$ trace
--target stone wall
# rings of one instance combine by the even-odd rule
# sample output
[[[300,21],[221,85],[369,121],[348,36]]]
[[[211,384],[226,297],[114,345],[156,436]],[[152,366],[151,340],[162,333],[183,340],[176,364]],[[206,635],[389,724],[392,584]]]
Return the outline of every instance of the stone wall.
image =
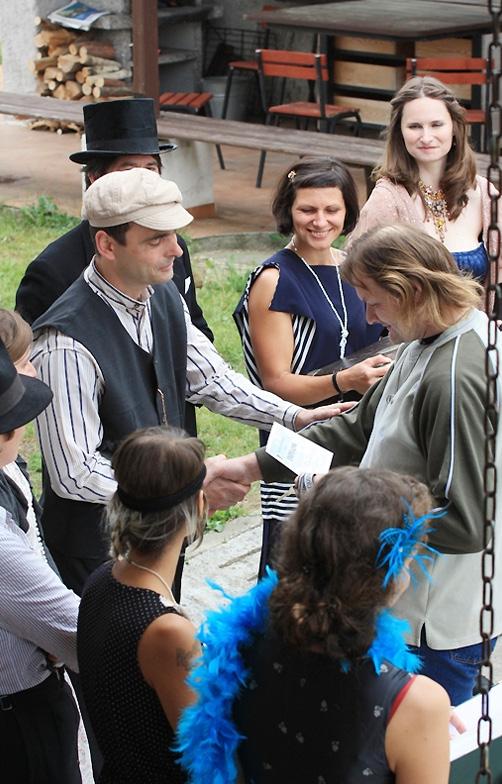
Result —
[[[20,93],[34,93],[36,89],[36,80],[30,69],[29,65],[38,53],[33,40],[37,32],[34,20],[37,16],[44,18],[51,12],[65,4],[63,0],[20,0],[13,2],[9,0],[1,0],[0,5],[0,44],[2,49],[3,69],[3,90]],[[100,35],[113,41],[117,54],[117,58],[127,67],[131,61],[130,0],[92,0],[91,7],[112,12],[115,16],[102,18],[93,26],[92,30],[100,30]]]

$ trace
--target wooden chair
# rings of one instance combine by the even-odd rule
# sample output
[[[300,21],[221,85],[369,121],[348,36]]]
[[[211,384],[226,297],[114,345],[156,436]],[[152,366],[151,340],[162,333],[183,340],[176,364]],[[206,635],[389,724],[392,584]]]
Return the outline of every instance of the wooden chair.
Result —
[[[406,70],[407,78],[414,76],[431,76],[448,85],[468,85],[480,87],[489,83],[489,61],[485,58],[475,58],[458,56],[444,56],[442,57],[429,57],[407,58],[406,63]],[[482,126],[486,126],[487,120],[487,112],[485,108],[471,108],[467,107],[465,113],[466,122],[471,125],[477,126],[480,132]],[[480,139],[481,133],[477,133]]]
[[[231,61],[228,65],[228,72],[222,112],[222,119],[226,118],[229,100],[234,74],[240,72],[246,74],[253,74],[256,80],[256,84],[259,94],[259,88],[258,63],[255,55],[254,59],[246,59]],[[266,49],[269,47],[270,39],[270,29],[265,23],[259,24],[263,29],[263,38],[260,34],[260,38],[256,43]],[[266,4],[262,6],[262,11],[271,11],[275,10],[279,7],[271,4]]]
[[[159,97],[159,106],[161,111],[171,111],[192,114],[202,114],[211,118],[212,116],[210,101],[213,96],[212,92],[192,92],[188,93],[178,92],[164,92]],[[220,145],[216,142],[217,155],[221,169],[225,169],[224,161]]]
[[[328,103],[326,99],[326,86],[328,79],[326,55],[321,54],[280,50],[257,50],[260,95],[266,124],[279,124],[281,119],[286,117],[295,119],[297,129],[307,129],[310,122],[315,121],[320,131],[334,132],[337,121],[353,118],[354,123],[354,135],[359,135],[361,120],[358,109],[348,105]],[[316,101],[298,101],[283,103],[286,83],[287,79],[303,80],[310,84],[315,83]],[[265,82],[266,77],[281,77],[281,103],[268,106],[266,97]],[[261,154],[257,176],[256,187],[261,187],[266,154],[265,149]]]

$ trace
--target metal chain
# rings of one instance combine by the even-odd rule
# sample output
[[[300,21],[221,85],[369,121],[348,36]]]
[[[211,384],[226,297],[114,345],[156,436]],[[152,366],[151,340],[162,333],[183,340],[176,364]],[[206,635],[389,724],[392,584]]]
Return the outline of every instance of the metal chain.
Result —
[[[499,355],[497,347],[498,320],[502,315],[502,291],[498,279],[498,261],[501,249],[501,234],[498,224],[498,209],[499,195],[502,191],[502,172],[499,161],[502,110],[499,93],[502,49],[499,37],[500,32],[501,0],[488,0],[488,9],[492,19],[492,40],[488,49],[488,61],[490,65],[488,122],[490,161],[486,178],[495,187],[490,187],[490,224],[488,229],[487,246],[489,261],[488,282],[486,294],[486,309],[488,316],[488,338],[485,357],[486,391],[484,422],[485,445],[484,480],[484,521],[482,566],[482,605],[480,615],[480,632],[482,644],[482,658],[479,671],[479,691],[481,695],[481,715],[478,722],[477,739],[480,752],[480,766],[475,780],[476,784],[483,781],[493,783],[489,754],[492,737],[492,721],[489,708],[489,690],[493,680],[493,665],[491,659],[491,640],[494,628],[493,587],[492,583],[495,570],[495,529],[497,480],[496,453],[496,441],[498,420],[497,399],[497,390],[499,374]]]

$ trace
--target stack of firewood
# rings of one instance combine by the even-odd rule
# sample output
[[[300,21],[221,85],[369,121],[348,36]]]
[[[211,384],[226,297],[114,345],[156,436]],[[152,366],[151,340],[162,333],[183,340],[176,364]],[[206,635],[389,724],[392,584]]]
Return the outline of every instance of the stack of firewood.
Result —
[[[132,86],[125,81],[131,78],[131,71],[116,60],[115,50],[111,42],[98,38],[98,34],[84,33],[64,28],[37,17],[36,21],[39,31],[34,38],[38,51],[37,58],[29,64],[37,79],[37,89],[40,95],[49,95],[59,99],[74,100],[89,100],[132,95]]]

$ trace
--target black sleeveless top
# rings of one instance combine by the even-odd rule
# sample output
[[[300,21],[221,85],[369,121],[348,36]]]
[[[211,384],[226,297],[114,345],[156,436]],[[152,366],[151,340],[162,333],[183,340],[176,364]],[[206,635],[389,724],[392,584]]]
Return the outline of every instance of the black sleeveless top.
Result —
[[[284,645],[271,630],[266,635],[258,638],[243,654],[244,664],[251,674],[234,707],[234,717],[237,729],[245,738],[239,746],[238,755],[246,784],[364,784],[386,784],[396,780],[389,768],[385,753],[385,731],[393,710],[414,678],[390,663],[384,663],[377,677],[372,661],[364,659],[344,673],[338,663],[321,654],[300,652]]]
[[[86,704],[104,762],[99,784],[180,784],[187,781],[170,748],[174,741],[174,733],[163,711],[157,695],[145,681],[139,668],[137,650],[140,639],[146,629],[155,619],[163,614],[177,612],[172,606],[164,606],[162,597],[154,591],[124,585],[114,579],[111,573],[113,562],[106,562],[91,575],[86,585],[79,609],[77,644],[81,683]]]

